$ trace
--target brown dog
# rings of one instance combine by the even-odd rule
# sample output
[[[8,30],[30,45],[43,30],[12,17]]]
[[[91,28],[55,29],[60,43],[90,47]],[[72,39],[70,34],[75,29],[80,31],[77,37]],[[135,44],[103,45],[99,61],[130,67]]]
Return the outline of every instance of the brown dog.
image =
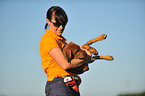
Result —
[[[95,55],[95,56],[91,58],[90,62],[84,64],[74,69],[68,70],[70,72],[77,74],[81,74],[86,71],[89,70],[88,63],[91,63],[97,59],[103,59],[108,60],[110,61],[114,59],[112,56],[98,56],[98,53],[96,49],[90,46],[92,43],[106,39],[107,35],[105,34],[103,34],[101,35],[96,38],[89,41],[80,48],[80,46],[72,42],[69,42],[68,45],[67,43],[63,49],[64,56],[66,60],[68,60],[69,63],[72,59],[82,59],[87,55],[85,51],[81,49],[85,49],[89,51]]]

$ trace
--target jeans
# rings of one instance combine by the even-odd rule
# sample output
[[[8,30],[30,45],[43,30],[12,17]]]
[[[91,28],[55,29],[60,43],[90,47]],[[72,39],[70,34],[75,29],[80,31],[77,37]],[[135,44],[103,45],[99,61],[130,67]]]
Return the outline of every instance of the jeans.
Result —
[[[47,81],[45,89],[46,96],[80,96],[80,94],[81,93],[77,92],[69,87],[65,85],[64,81],[63,83],[63,78],[61,77],[57,77],[59,78],[54,78],[54,80],[52,81]]]

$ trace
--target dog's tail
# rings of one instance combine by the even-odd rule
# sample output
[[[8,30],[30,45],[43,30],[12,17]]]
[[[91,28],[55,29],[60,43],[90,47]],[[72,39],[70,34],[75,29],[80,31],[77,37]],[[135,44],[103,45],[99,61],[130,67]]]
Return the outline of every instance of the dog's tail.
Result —
[[[99,41],[106,39],[107,35],[105,34],[103,34],[101,35],[96,38],[90,40],[85,44],[87,45],[91,45],[91,44],[96,42]]]

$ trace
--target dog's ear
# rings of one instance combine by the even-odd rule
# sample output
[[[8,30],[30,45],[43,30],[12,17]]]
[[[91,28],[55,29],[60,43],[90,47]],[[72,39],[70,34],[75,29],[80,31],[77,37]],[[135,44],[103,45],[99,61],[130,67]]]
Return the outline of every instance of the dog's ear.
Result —
[[[68,48],[66,51],[66,58],[68,61],[69,63],[73,58],[74,60],[74,56],[72,50]]]

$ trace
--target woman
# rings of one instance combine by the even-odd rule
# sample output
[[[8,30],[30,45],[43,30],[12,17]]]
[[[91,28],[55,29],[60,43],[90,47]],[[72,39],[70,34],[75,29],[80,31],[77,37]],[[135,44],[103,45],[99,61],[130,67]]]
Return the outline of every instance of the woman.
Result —
[[[47,82],[45,90],[46,96],[80,96],[80,94],[78,88],[80,79],[77,75],[77,74],[70,73],[65,70],[67,70],[75,68],[89,61],[91,57],[91,54],[87,51],[86,51],[88,55],[82,60],[78,59],[74,59],[69,62],[66,60],[65,59],[62,52],[62,49],[66,43],[66,39],[62,36],[62,34],[68,21],[68,18],[64,10],[61,8],[57,6],[52,6],[47,12],[47,16],[46,18],[47,22],[45,27],[46,31],[46,33],[42,36],[40,44],[40,50],[42,65],[44,70],[47,75]],[[49,29],[47,29],[47,26],[49,26]]]

